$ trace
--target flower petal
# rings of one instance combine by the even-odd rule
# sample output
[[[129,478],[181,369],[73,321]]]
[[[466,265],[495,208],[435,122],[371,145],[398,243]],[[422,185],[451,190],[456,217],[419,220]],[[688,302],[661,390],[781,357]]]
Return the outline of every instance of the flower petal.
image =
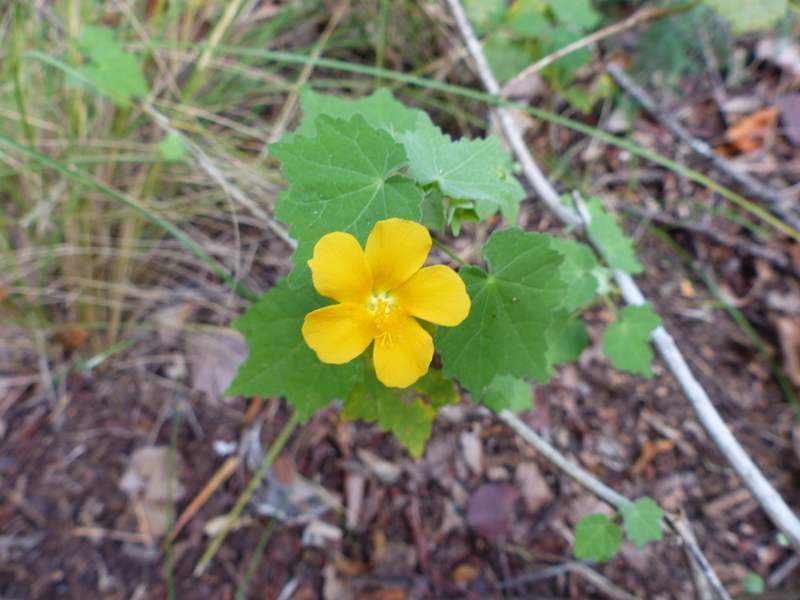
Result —
[[[397,328],[393,334],[376,338],[373,356],[377,377],[385,386],[392,387],[404,388],[413,384],[416,380],[427,372],[434,353],[433,339],[414,318],[406,314],[398,314]]]
[[[344,303],[321,308],[306,315],[302,329],[303,337],[310,348],[316,352],[319,359],[323,362],[331,364],[342,364],[348,362],[362,353],[369,345],[375,337],[375,326],[374,319],[363,306],[352,303]]]
[[[376,223],[368,238],[365,249],[374,280],[373,288],[376,293],[383,294],[400,286],[423,266],[432,245],[430,234],[425,227],[415,222],[393,218]]]
[[[313,283],[318,292],[322,295],[342,303],[351,302],[364,305],[371,293],[373,280],[369,264],[363,250],[355,237],[345,232],[334,232],[325,235],[315,245],[313,258],[308,261],[312,274]]]
[[[413,316],[440,325],[455,326],[461,323],[468,315],[471,303],[463,281],[456,272],[443,264],[420,269],[404,284],[391,293],[398,307]]]

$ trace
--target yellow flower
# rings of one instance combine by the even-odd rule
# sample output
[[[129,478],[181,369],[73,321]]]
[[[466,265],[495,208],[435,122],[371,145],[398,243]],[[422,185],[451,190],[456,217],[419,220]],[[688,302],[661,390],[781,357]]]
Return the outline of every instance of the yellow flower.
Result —
[[[434,350],[432,337],[416,319],[420,319],[444,326],[456,326],[468,316],[470,301],[462,279],[444,264],[422,268],[432,245],[430,234],[425,227],[413,222],[394,218],[376,223],[363,250],[354,236],[341,231],[324,235],[315,246],[313,258],[309,262],[315,287],[320,294],[339,303],[313,311],[306,316],[302,329],[305,341],[323,363],[344,364],[362,354],[374,339],[373,359],[378,379],[386,386],[403,388],[409,386],[428,371]]]

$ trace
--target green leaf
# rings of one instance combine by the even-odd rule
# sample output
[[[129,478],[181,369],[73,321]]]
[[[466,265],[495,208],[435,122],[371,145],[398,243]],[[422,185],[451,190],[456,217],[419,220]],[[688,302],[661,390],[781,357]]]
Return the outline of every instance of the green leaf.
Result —
[[[414,457],[421,456],[431,432],[433,421],[439,409],[443,406],[457,401],[459,396],[453,381],[442,377],[441,371],[431,370],[408,389],[388,388],[378,381],[372,367],[368,366],[365,370],[365,380],[355,386],[344,402],[342,413],[343,418],[350,420],[360,419],[368,422],[376,422],[383,431],[392,432]]]
[[[523,232],[519,227],[494,232],[483,248],[490,273],[473,266],[462,268],[460,273],[472,302],[470,314],[462,324],[454,328],[440,328],[437,334],[437,347],[441,350],[445,376],[456,375],[477,399],[498,373],[544,381],[548,378],[545,333],[553,319],[552,312],[561,303],[567,287],[559,277],[559,268],[564,257],[550,248],[550,235]]]
[[[593,514],[585,517],[577,524],[575,531],[574,556],[580,560],[596,560],[602,562],[607,561],[617,553],[622,539],[622,532],[620,527],[603,514]]]
[[[591,198],[586,203],[591,215],[592,221],[588,228],[588,234],[601,250],[603,257],[610,266],[631,274],[641,273],[644,269],[637,259],[631,241],[617,224],[612,216],[606,212],[598,198]]]
[[[788,10],[788,0],[763,0],[756,2],[749,0],[703,0],[723,17],[730,21],[733,31],[738,32],[752,31],[766,29],[785,16]]]
[[[524,380],[508,375],[496,375],[489,386],[484,392],[481,402],[496,414],[507,408],[516,414],[534,408],[531,384]]]
[[[562,307],[569,311],[575,310],[583,304],[593,300],[598,288],[598,282],[593,273],[598,265],[593,252],[589,247],[576,241],[552,237],[551,242],[551,247],[565,256],[560,268],[560,274],[563,281],[569,286],[568,291],[562,302]]]
[[[446,221],[446,208],[444,202],[444,198],[441,192],[438,188],[432,188],[425,190],[421,209],[422,211],[421,224],[428,228],[444,234]]]
[[[328,300],[318,295],[310,285],[297,289],[290,289],[285,280],[280,278],[275,288],[264,293],[233,325],[245,338],[250,348],[248,356],[225,395],[269,396],[283,396],[296,407],[300,421],[307,421],[317,409],[325,407],[335,398],[345,397],[359,379],[361,370],[357,360],[341,366],[322,363],[304,341],[301,328],[306,314],[329,304]]]
[[[598,25],[603,16],[596,10],[595,10],[590,0],[548,0],[547,3],[557,21],[562,24],[576,26],[585,30],[591,29]]]
[[[139,68],[139,60],[137,56],[126,52],[115,37],[115,33],[112,29],[104,27],[86,26],[83,30],[78,46],[82,53],[88,57],[90,61],[80,67],[79,71],[96,86],[96,91],[101,95],[108,97],[117,104],[123,106],[134,97],[146,97],[149,93],[147,82]]]
[[[609,324],[604,333],[603,353],[610,358],[615,368],[642,375],[649,379],[653,376],[652,369],[653,353],[649,345],[651,332],[662,323],[661,318],[653,312],[652,306],[648,303],[640,306],[627,306],[620,312],[619,320]]]
[[[463,138],[454,142],[437,127],[420,123],[416,129],[399,134],[398,139],[404,143],[410,160],[409,173],[418,179],[421,185],[437,184],[444,195],[454,199],[484,201],[492,204],[491,215],[499,209],[508,222],[516,223],[520,203],[525,197],[525,193],[513,173],[510,156],[499,144],[499,139],[495,137],[471,140]]]
[[[483,47],[487,59],[493,72],[499,81],[505,82],[510,80],[531,64],[532,60],[531,54],[522,43],[516,41],[503,32],[497,32],[490,35],[485,39]]]
[[[581,48],[563,56],[544,70],[554,77],[558,86],[562,88],[575,78],[576,71],[591,61],[591,52],[585,48]],[[542,37],[544,54],[549,55],[581,39],[583,35],[573,29],[566,27],[552,27]]]
[[[307,263],[313,253],[313,247],[322,236],[333,231],[343,231],[353,234],[363,245],[376,222],[393,217],[419,222],[421,214],[422,193],[411,178],[396,172],[408,162],[403,146],[395,142],[387,131],[371,127],[361,115],[356,115],[349,121],[321,115],[315,121],[316,137],[295,136],[291,141],[274,144],[270,147],[272,154],[283,161],[282,169],[291,187],[278,206],[276,217],[291,225],[290,233],[299,243],[293,258],[295,266],[289,277],[289,284],[296,288],[310,280],[310,273]]]
[[[547,8],[542,0],[516,0],[506,13],[506,21],[511,30],[521,35],[534,38],[543,33],[549,24],[549,20],[547,16]]]
[[[664,515],[663,511],[653,499],[648,497],[636,499],[631,505],[622,506],[618,511],[622,514],[626,536],[639,547],[643,546],[649,541],[661,541],[663,534],[660,522]]]
[[[560,308],[553,314],[553,321],[546,331],[547,349],[547,360],[552,365],[558,365],[568,362],[576,361],[582,352],[589,344],[589,336],[584,322],[574,317],[570,312]]]
[[[469,18],[472,23],[476,26],[484,26],[503,14],[505,7],[505,0],[465,0],[463,4]]]
[[[394,137],[397,133],[417,129],[420,119],[430,121],[427,113],[418,109],[409,108],[395,98],[387,88],[380,88],[370,95],[354,100],[331,95],[319,94],[307,85],[300,88],[301,104],[304,116],[300,125],[291,136],[282,138],[282,142],[288,141],[295,135],[313,136],[316,132],[316,120],[319,115],[324,114],[330,117],[349,120],[357,114],[361,115],[372,128],[388,130]]]
[[[742,588],[746,593],[755,595],[764,593],[765,587],[765,583],[762,577],[754,573],[750,573],[742,580],[741,584]]]
[[[158,146],[159,153],[165,160],[172,161],[178,160],[187,154],[188,150],[184,139],[182,136],[169,132],[162,140]]]

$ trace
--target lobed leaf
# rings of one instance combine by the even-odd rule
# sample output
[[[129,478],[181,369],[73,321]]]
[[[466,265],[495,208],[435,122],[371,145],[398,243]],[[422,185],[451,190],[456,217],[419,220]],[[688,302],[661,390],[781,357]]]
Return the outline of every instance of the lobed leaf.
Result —
[[[459,397],[453,381],[442,377],[441,371],[431,370],[408,389],[389,388],[378,381],[372,368],[367,366],[363,381],[354,387],[345,399],[342,414],[343,418],[350,420],[363,420],[369,422],[377,422],[383,431],[392,432],[414,457],[420,457],[431,434],[432,423],[439,409],[443,406],[457,401]]]
[[[554,366],[577,360],[582,352],[589,344],[589,336],[584,322],[577,318],[569,312],[563,309],[554,311],[552,322],[546,331],[547,349],[546,357],[549,363]]]
[[[466,320],[456,328],[440,328],[437,334],[437,346],[441,351],[445,376],[455,375],[474,397],[481,397],[485,388],[490,385],[496,375],[508,375],[546,381],[548,376],[546,331],[553,320],[553,310],[561,303],[567,287],[559,277],[559,268],[564,257],[550,247],[550,237],[544,234],[526,233],[517,227],[494,232],[483,248],[490,272],[473,266],[462,268],[460,272],[472,301],[470,313]]]
[[[276,214],[277,218],[291,225],[290,233],[299,243],[293,258],[295,266],[288,278],[290,285],[297,288],[310,280],[310,272],[307,262],[313,254],[313,247],[322,236],[333,231],[343,231],[353,234],[363,245],[376,222],[393,217],[420,222],[422,194],[412,179],[396,172],[409,162],[403,146],[394,141],[388,131],[370,126],[362,115],[357,114],[349,121],[321,115],[315,121],[316,137],[295,136],[288,142],[279,142],[270,147],[272,154],[283,161],[282,169],[290,185],[288,192],[282,196]]]
[[[349,120],[357,114],[362,116],[371,127],[378,129],[385,129],[394,137],[399,133],[417,128],[421,119],[430,122],[428,115],[422,110],[410,108],[394,98],[391,92],[385,88],[379,88],[372,94],[355,100],[331,95],[319,94],[307,85],[300,88],[301,104],[304,116],[300,125],[291,136],[296,135],[313,136],[316,132],[316,118],[321,115]],[[287,141],[291,138],[284,137],[281,141]]]
[[[266,292],[238,319],[233,323],[233,327],[242,333],[250,348],[248,356],[225,394],[269,397],[283,396],[294,405],[301,421],[307,421],[317,409],[325,407],[335,398],[344,397],[356,383],[361,375],[359,366],[355,361],[344,365],[333,365],[322,363],[308,346],[302,336],[301,329],[306,314],[327,305],[329,301],[318,295],[310,284],[297,289],[291,289],[285,279],[280,279],[274,288]]]
[[[653,353],[649,344],[651,332],[662,323],[661,318],[653,312],[652,306],[648,303],[640,306],[627,306],[620,313],[618,320],[608,325],[604,333],[603,353],[610,358],[615,368],[642,375],[649,379],[653,376],[652,369]]]
[[[516,414],[534,408],[531,384],[524,380],[508,375],[497,375],[485,390],[481,402],[496,414],[507,408]]]
[[[622,506],[620,509],[626,534],[637,546],[641,547],[649,541],[660,541],[663,537],[663,532],[661,526],[661,520],[665,513],[652,498],[644,497],[636,500],[629,506]]]
[[[444,195],[453,199],[475,201],[482,219],[500,210],[509,223],[516,223],[520,203],[525,197],[525,193],[513,173],[509,154],[500,147],[498,137],[470,140],[463,138],[455,142],[429,121],[420,121],[417,128],[399,134],[398,139],[405,145],[410,161],[409,172],[424,186],[436,184]],[[477,203],[481,201],[490,205],[481,207]]]
[[[592,514],[583,518],[577,525],[575,529],[574,556],[580,560],[595,560],[603,562],[607,561],[613,557],[619,549],[622,538],[622,532],[620,527],[603,514]]]
[[[562,302],[562,307],[568,311],[573,311],[585,303],[593,300],[598,289],[598,281],[594,273],[598,266],[597,261],[590,247],[572,240],[552,237],[550,244],[553,249],[564,255],[564,260],[560,267],[561,278],[568,284],[568,291]]]
[[[591,198],[586,203],[592,218],[591,223],[588,228],[588,233],[592,240],[600,247],[602,256],[610,266],[631,274],[641,273],[644,269],[637,259],[630,239],[616,223],[613,217],[605,211],[599,199]]]

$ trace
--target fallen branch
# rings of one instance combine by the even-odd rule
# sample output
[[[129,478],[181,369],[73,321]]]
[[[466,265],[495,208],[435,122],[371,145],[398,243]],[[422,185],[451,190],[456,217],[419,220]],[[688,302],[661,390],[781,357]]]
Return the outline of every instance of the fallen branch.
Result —
[[[692,372],[673,339],[664,327],[660,326],[653,331],[651,339],[686,395],[706,430],[775,525],[786,535],[796,549],[800,549],[800,520],[768,481],[736,440],[716,410],[707,394]],[[536,165],[508,108],[497,107],[498,117],[504,133],[523,166],[523,174],[548,206],[565,224],[583,230],[587,221],[562,203],[558,194]],[[500,92],[500,87],[487,62],[479,42],[459,0],[447,0],[456,23],[474,62],[479,76],[488,92],[496,97]],[[646,300],[633,279],[622,271],[614,270],[614,277],[626,302],[632,305],[643,305]],[[510,413],[506,411],[501,418],[508,421]]]

